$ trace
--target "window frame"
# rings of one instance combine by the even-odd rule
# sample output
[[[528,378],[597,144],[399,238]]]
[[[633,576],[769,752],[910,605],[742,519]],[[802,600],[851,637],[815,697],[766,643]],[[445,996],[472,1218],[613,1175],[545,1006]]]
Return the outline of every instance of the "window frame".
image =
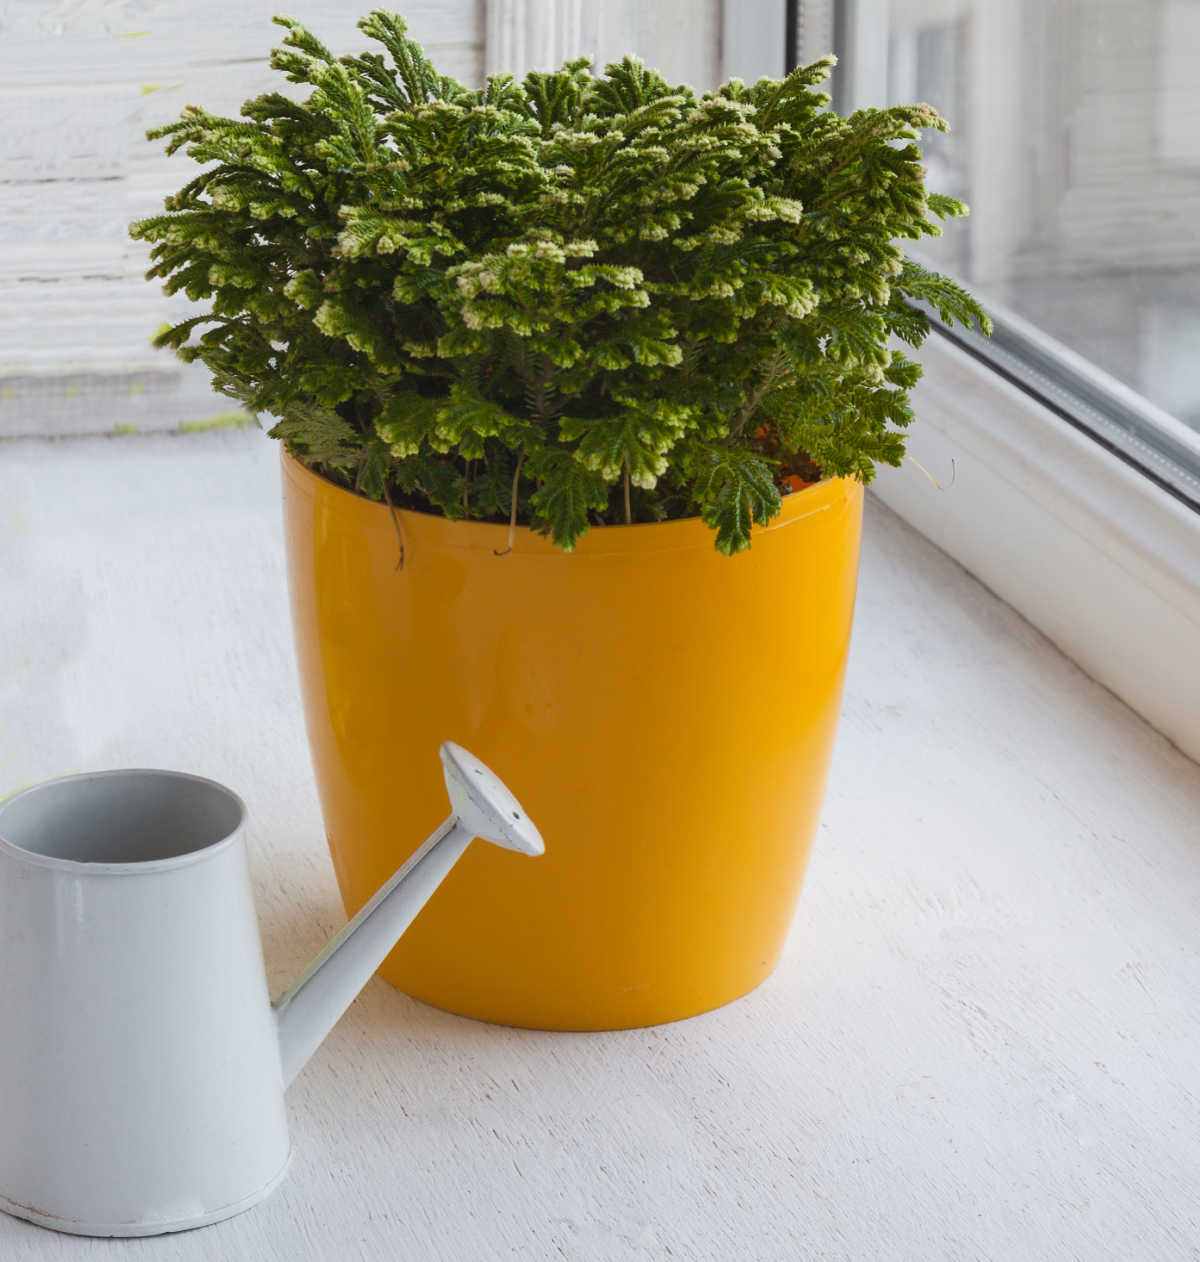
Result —
[[[996,327],[990,339],[975,332],[948,327],[931,313],[934,331],[1028,394],[1066,423],[1079,430],[1196,513],[1200,514],[1200,434],[1040,329],[1036,325],[990,300],[987,307]]]
[[[992,339],[948,328],[934,317],[934,334],[921,350],[926,376],[913,397],[917,421],[908,438],[909,457],[900,469],[881,469],[872,494],[1021,613],[1099,683],[1106,686],[1191,757],[1200,759],[1200,517],[1200,435],[1017,315],[988,303],[997,327]],[[853,104],[854,0],[834,0],[832,34],[840,62],[834,85],[835,102],[842,112]],[[787,4],[783,43],[785,52],[797,46],[806,0]]]

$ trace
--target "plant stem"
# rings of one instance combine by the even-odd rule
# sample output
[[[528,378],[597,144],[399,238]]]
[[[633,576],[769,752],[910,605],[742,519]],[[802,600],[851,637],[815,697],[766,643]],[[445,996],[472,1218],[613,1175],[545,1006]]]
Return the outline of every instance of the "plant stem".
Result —
[[[785,353],[779,348],[768,360],[759,383],[744,404],[729,432],[735,437],[741,434],[766,395],[776,385],[787,359]]]
[[[628,463],[626,463],[623,480],[624,482],[624,502],[625,524],[632,524],[631,501],[630,478]]]
[[[518,511],[519,480],[524,458],[523,450],[518,456],[512,483],[510,517],[508,531],[507,545],[505,549],[494,553],[498,556],[505,556],[512,552],[514,545]]]
[[[396,533],[398,545],[398,560],[395,568],[397,572],[403,569],[405,562],[405,546],[402,526],[398,514],[391,498],[386,475],[383,482],[383,495],[388,507],[391,519]]]

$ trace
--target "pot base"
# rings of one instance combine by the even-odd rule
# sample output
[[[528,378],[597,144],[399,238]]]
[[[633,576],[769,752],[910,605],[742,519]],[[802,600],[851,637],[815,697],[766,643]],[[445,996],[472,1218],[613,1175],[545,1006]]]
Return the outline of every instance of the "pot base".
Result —
[[[584,1020],[559,1020],[509,1014],[514,1010],[506,1009],[502,1015],[486,1004],[452,1006],[389,977],[389,967],[386,963],[377,975],[397,990],[426,1007],[453,1016],[505,1028],[553,1033],[602,1033],[655,1028],[693,1019],[728,1007],[751,995],[771,977],[779,963],[776,958],[757,979],[724,997],[707,999],[701,1003],[683,1008],[664,1004],[659,1012],[649,1017]]]

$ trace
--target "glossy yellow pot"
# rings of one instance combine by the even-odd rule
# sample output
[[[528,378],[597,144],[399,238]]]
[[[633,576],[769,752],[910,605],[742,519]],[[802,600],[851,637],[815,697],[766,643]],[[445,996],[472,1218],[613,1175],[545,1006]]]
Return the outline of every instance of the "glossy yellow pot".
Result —
[[[515,1026],[579,1030],[632,1027],[683,1018],[726,1003],[753,988],[772,970],[789,926],[818,816],[835,729],[855,595],[863,490],[852,480],[830,480],[786,497],[781,516],[755,533],[751,550],[730,560],[714,551],[711,531],[698,520],[594,529],[570,555],[525,529],[505,556],[507,528],[400,511],[405,563],[398,569],[398,527],[386,508],[336,487],[284,456],[284,500],[294,620],[310,741],[331,851],[348,913],[356,910],[445,812],[436,748],[443,739],[456,740],[491,765],[527,807],[546,839],[546,855],[534,864],[492,847],[474,845],[380,971],[399,989],[445,1010]]]

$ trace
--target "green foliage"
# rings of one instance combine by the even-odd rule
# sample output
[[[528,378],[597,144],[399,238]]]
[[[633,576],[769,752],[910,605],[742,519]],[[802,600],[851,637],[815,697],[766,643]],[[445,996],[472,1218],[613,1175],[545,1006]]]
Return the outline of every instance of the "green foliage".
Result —
[[[939,233],[938,219],[967,213],[955,199],[926,192],[917,132],[946,125],[927,105],[865,110],[840,118],[817,89],[833,59],[748,86],[737,80],[701,96],[628,58],[594,77],[586,60],[518,81],[499,75],[475,92],[438,73],[395,15],[375,11],[358,24],[380,50],[338,58],[295,20],[276,18],[287,33],[271,64],[301,91],[260,95],[229,119],[190,105],[178,120],[149,134],[204,166],[158,215],[133,225],[132,236],[152,243],[150,277],[204,305],[204,313],[160,332],[155,342],[210,367],[215,387],[252,412],[278,418],[273,431],[300,460],[365,496],[453,516],[528,522],[568,550],[590,526],[698,514],[715,530],[717,548],[731,554],[749,546],[753,526],[774,517],[794,477],[848,475],[869,481],[878,462],[899,463],[919,366],[891,348],[898,340],[918,348],[931,327],[920,301],[949,321],[988,327],[987,316],[960,286],[906,259],[896,243]]]
[[[728,556],[748,547],[752,524],[772,519],[780,510],[781,498],[770,463],[754,451],[723,444],[697,446],[689,453],[688,464],[704,521],[716,529],[716,547]]]

